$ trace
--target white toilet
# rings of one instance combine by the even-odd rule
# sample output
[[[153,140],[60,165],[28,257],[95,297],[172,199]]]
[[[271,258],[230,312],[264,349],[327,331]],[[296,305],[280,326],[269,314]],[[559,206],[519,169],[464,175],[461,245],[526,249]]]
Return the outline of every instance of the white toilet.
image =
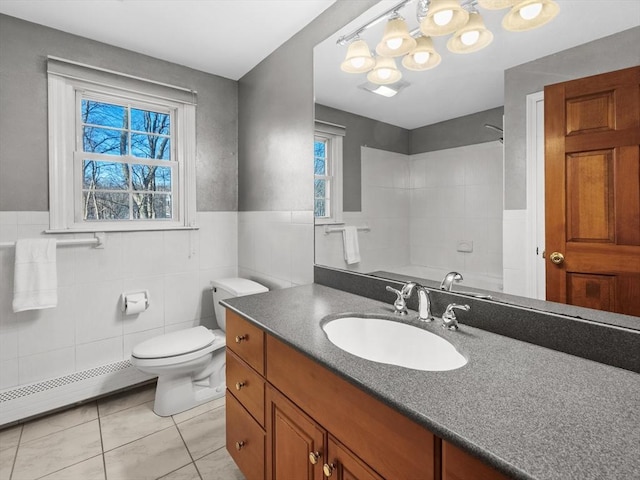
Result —
[[[161,416],[170,416],[223,396],[225,391],[225,309],[219,304],[220,300],[269,291],[266,287],[250,280],[239,278],[228,278],[212,281],[212,291],[215,313],[219,329],[210,330],[203,326],[199,326],[166,334],[145,341],[132,348],[131,363],[142,372],[158,376],[154,407],[154,412]]]

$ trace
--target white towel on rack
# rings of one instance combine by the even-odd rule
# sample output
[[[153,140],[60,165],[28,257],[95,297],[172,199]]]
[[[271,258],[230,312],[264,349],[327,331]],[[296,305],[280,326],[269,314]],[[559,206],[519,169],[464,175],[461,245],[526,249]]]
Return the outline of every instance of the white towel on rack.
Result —
[[[37,239],[21,239],[16,242],[15,251],[14,291],[13,306],[13,311],[18,312],[37,309],[52,308],[57,306],[57,277],[56,254],[56,239],[49,238]]]
[[[347,264],[352,264],[359,263],[361,260],[359,248],[358,233],[357,227],[353,226],[345,226],[343,232],[344,258]]]

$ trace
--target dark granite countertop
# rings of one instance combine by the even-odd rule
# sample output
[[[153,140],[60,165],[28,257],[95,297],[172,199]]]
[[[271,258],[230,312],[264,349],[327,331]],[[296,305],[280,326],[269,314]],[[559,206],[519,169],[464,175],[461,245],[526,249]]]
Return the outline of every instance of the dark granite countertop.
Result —
[[[367,361],[343,351],[329,341],[319,324],[325,316],[342,312],[388,314],[393,311],[390,305],[320,285],[314,284],[226,300],[222,303],[280,339],[424,426],[440,437],[461,447],[514,478],[527,479],[599,479],[640,479],[640,375],[632,372],[516,340],[465,325],[455,332],[442,329],[437,321],[427,325],[402,319],[445,337],[469,360],[461,369],[443,372],[420,371]]]

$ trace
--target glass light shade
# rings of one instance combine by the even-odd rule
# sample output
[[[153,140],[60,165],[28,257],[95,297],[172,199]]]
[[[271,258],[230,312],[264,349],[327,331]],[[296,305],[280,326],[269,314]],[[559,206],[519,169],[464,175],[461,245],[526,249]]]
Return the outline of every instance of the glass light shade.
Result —
[[[421,32],[426,36],[440,36],[452,33],[466,24],[469,17],[468,11],[462,8],[458,0],[432,0],[427,11],[427,15],[422,21],[420,25]],[[449,10],[451,13],[451,19],[446,23],[442,24],[449,16]]]
[[[428,70],[435,67],[441,63],[441,56],[435,51],[432,39],[424,36],[421,36],[416,39],[417,45],[415,49],[405,56],[402,60],[402,64],[406,69],[416,71]]]
[[[367,78],[370,82],[380,85],[385,85],[394,83],[398,81],[402,78],[402,73],[397,68],[394,58],[378,56],[376,59],[375,67],[368,73]]]
[[[490,10],[497,10],[512,7],[519,0],[478,0],[478,5],[483,8]]]
[[[401,18],[395,18],[386,23],[383,38],[376,48],[376,53],[382,56],[395,57],[404,55],[414,49],[416,45],[416,41],[409,33],[406,22]]]
[[[519,32],[533,29],[541,26],[547,23],[555,17],[559,11],[559,5],[553,0],[524,0],[516,3],[503,19],[502,25],[506,30]],[[538,14],[534,16],[535,12],[540,9]]]
[[[375,64],[375,60],[372,58],[370,50],[368,46],[364,40],[356,40],[349,45],[345,59],[341,65],[341,70],[348,73],[365,73],[371,70]]]
[[[447,48],[454,53],[470,53],[475,52],[489,45],[493,40],[493,35],[485,26],[480,13],[471,13],[467,24],[453,35],[447,43]]]

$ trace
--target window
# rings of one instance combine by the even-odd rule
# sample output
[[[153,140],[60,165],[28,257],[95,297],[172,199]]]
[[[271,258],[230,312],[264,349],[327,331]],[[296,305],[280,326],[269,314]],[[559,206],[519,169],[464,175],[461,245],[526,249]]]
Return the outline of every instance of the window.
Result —
[[[314,216],[317,224],[342,223],[342,155],[343,137],[345,133],[344,127],[317,121],[314,145]]]
[[[71,63],[50,59],[49,65],[50,191],[51,230],[59,231],[145,230],[195,227],[195,107],[192,93],[185,99],[167,98],[174,88]]]

